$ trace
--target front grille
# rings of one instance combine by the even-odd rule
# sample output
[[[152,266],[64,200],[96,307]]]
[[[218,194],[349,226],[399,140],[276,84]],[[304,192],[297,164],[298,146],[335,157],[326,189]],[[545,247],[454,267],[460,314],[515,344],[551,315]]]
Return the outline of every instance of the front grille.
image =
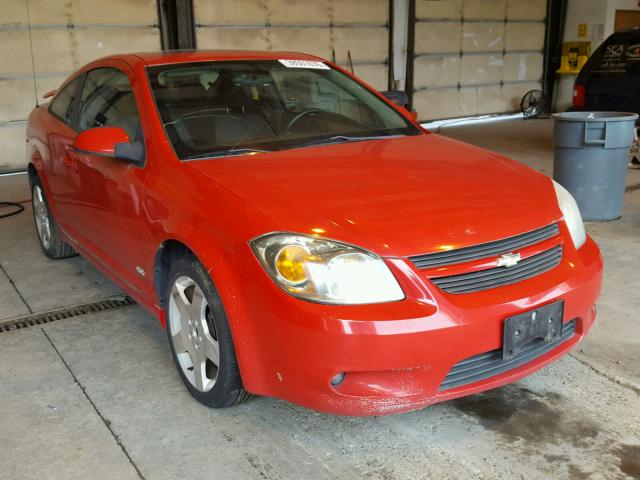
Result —
[[[515,357],[506,361],[502,359],[502,349],[494,350],[470,357],[457,363],[449,372],[439,387],[439,391],[442,391],[483,380],[516,368],[529,362],[543,355],[573,337],[576,329],[575,321],[572,320],[563,325],[561,335],[552,343],[537,342],[524,349]]]
[[[535,276],[550,270],[559,264],[563,255],[562,244],[554,247],[536,255],[526,258],[513,267],[497,267],[464,274],[432,278],[431,281],[438,287],[446,292],[457,294],[476,292],[515,283]]]
[[[510,237],[505,239],[463,248],[409,257],[416,267],[420,269],[426,269],[466,262],[498,255],[505,253],[516,251],[529,246],[534,245],[559,234],[559,230],[558,225],[554,223],[536,230]]]

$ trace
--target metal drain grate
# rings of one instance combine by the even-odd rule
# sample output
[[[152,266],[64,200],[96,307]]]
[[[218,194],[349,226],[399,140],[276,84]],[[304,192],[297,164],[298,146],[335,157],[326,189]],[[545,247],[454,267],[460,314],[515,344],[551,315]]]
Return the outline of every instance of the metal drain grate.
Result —
[[[2,333],[48,323],[58,320],[70,318],[91,313],[101,312],[135,304],[134,300],[125,295],[110,298],[100,301],[47,312],[34,314],[18,318],[8,320],[0,321],[0,333]]]

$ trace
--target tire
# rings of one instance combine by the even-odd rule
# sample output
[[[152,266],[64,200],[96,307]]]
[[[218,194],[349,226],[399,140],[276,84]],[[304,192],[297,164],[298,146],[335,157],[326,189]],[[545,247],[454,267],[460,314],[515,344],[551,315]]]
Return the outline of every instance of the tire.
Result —
[[[46,256],[52,259],[61,259],[71,257],[78,254],[69,244],[62,240],[59,227],[52,214],[47,201],[45,193],[40,180],[36,177],[32,183],[32,199],[33,213],[36,230],[41,247]]]
[[[214,408],[224,408],[240,403],[249,396],[243,386],[230,330],[220,298],[212,281],[200,262],[193,255],[185,255],[173,261],[170,268],[165,295],[167,333],[172,354],[179,373],[187,389],[193,397],[206,406]]]

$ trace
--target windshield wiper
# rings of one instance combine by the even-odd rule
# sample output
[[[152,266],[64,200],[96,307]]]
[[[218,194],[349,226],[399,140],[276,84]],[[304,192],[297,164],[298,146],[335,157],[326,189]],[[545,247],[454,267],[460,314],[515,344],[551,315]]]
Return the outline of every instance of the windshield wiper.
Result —
[[[291,149],[305,148],[306,147],[340,143],[344,143],[362,141],[396,138],[405,136],[405,135],[383,134],[385,135],[367,136],[354,136],[338,135],[327,138],[321,138],[304,143],[292,146]]]
[[[189,160],[211,158],[226,157],[231,156],[244,155],[252,153],[265,153],[272,152],[272,150],[268,150],[252,148],[238,148],[232,149],[219,151],[207,152],[207,153],[189,156],[184,158],[184,160]]]
[[[367,136],[354,136],[338,135],[327,138],[322,138],[293,146],[283,150],[295,149],[329,144],[376,140],[396,138],[406,136],[401,134],[383,134],[385,135]],[[185,157],[183,160],[190,160],[245,155],[253,153],[266,153],[274,151],[254,148],[233,148],[228,150],[214,151]]]

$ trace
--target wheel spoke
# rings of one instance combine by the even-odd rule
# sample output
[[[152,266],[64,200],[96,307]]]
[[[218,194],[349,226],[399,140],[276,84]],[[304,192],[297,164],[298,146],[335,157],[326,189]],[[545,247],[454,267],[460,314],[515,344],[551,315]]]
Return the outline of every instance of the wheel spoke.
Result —
[[[183,324],[187,322],[190,317],[189,307],[188,309],[189,302],[184,293],[184,289],[179,286],[177,282],[172,290],[171,294],[180,317],[180,322]]]
[[[189,307],[192,319],[200,324],[204,321],[205,317],[205,312],[207,304],[206,300],[202,291],[199,286],[195,284],[192,298]]]
[[[220,362],[219,343],[212,338],[207,332],[203,337],[203,341],[202,343],[204,356],[212,362],[217,366],[219,366]]]
[[[48,218],[44,217],[42,222],[44,226],[44,234],[45,242],[48,244],[50,240],[50,229],[49,225]]]
[[[37,232],[42,244],[45,249],[49,247],[51,236],[48,212],[44,199],[44,195],[42,189],[36,185],[33,191],[33,209]]]
[[[205,363],[204,359],[199,359],[195,361],[192,356],[192,360],[194,360],[193,366],[194,382],[197,389],[201,391],[205,391],[207,386],[208,386],[209,380],[206,376],[206,372]]]
[[[178,332],[173,332],[172,339],[174,347],[174,350],[178,353],[186,352],[190,351],[191,347],[191,343],[188,337],[188,330],[182,326]]]
[[[38,230],[38,234],[42,239],[43,234],[43,230],[40,217],[36,214],[35,220],[36,224],[37,232]]]

